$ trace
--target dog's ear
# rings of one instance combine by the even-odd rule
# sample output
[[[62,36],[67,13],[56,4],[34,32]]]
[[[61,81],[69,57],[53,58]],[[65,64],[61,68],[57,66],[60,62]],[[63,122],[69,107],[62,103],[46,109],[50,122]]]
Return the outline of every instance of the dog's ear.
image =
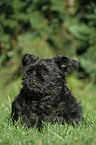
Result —
[[[79,66],[77,61],[69,58],[67,56],[63,55],[59,55],[54,58],[54,59],[56,63],[57,63],[59,67],[64,73],[64,75],[67,75],[69,71],[70,73],[70,71],[72,68],[73,67],[77,69],[78,69],[78,65]]]
[[[79,65],[78,61],[73,59],[72,60],[72,67],[75,67],[73,68],[78,69]]]
[[[34,63],[38,58],[30,54],[25,54],[22,60],[22,64],[25,66],[31,64],[29,63]]]

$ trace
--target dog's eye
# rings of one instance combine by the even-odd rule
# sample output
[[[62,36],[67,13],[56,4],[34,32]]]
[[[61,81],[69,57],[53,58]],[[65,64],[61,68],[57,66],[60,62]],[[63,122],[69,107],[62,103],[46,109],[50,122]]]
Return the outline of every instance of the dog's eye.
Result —
[[[49,74],[45,71],[41,71],[41,75],[44,77],[45,77]]]

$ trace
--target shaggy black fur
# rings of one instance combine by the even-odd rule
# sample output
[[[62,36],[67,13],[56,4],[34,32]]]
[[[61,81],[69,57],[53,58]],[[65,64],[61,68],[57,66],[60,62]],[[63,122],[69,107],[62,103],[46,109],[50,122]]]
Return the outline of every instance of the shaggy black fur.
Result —
[[[20,93],[16,98],[12,104],[12,118],[13,122],[18,120],[18,117],[20,117],[22,121],[22,123],[25,123],[28,127],[37,124],[38,127],[41,127],[43,122],[53,122],[51,123],[58,122],[64,124],[64,122],[70,123],[77,122],[81,120],[82,120],[82,109],[75,99],[71,93],[71,91],[67,88],[66,83],[66,76],[70,71],[73,67],[77,69],[78,67],[78,62],[69,58],[64,55],[59,55],[52,59],[46,59],[48,60],[40,59],[38,58],[29,54],[26,54],[23,59],[22,62],[25,67],[22,84],[23,84],[23,88],[22,88]]]

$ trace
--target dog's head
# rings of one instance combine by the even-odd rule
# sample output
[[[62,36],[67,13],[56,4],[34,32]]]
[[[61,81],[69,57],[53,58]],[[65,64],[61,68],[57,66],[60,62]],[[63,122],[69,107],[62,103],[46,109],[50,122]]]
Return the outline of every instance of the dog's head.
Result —
[[[78,62],[69,58],[64,55],[60,55],[55,57],[52,59],[40,59],[32,55],[28,54],[26,54],[23,59],[22,62],[25,67],[23,78],[23,87],[25,92],[31,96],[36,98],[33,99],[41,99],[42,97],[49,96],[55,96],[59,95],[61,90],[64,85],[65,81],[66,82],[65,78],[67,74],[71,71],[72,67],[76,68],[77,70],[78,66]]]

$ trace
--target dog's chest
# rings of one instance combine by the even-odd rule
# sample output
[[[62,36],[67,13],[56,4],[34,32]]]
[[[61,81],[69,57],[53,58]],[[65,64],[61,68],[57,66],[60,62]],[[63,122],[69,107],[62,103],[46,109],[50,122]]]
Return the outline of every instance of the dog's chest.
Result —
[[[27,103],[25,109],[23,110],[26,110],[22,113],[25,113],[22,115],[26,114],[24,115],[28,117],[26,118],[31,118],[32,120],[32,116],[36,115],[35,116],[36,119],[38,116],[38,120],[39,119],[46,122],[49,121],[56,120],[57,116],[59,118],[63,117],[64,112],[64,108],[67,108],[65,107],[65,103],[64,101],[62,102],[52,102],[48,101],[40,102],[33,101],[28,105]],[[28,113],[29,111],[30,113],[30,114]]]

